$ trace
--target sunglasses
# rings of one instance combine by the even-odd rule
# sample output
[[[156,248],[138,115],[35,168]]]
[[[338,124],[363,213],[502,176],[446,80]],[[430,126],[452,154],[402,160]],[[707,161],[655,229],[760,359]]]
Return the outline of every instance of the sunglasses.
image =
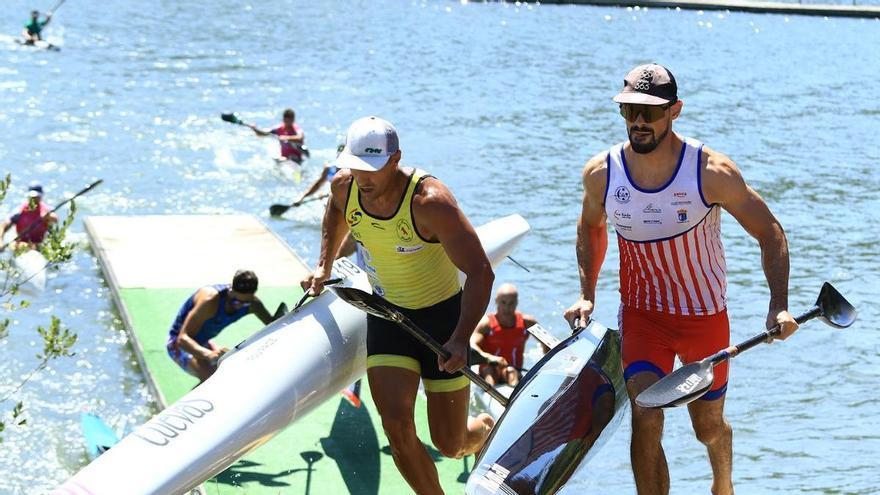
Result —
[[[640,114],[646,123],[652,123],[661,119],[672,104],[658,105],[634,104],[627,103],[619,104],[620,108],[620,114],[628,121],[635,121]]]

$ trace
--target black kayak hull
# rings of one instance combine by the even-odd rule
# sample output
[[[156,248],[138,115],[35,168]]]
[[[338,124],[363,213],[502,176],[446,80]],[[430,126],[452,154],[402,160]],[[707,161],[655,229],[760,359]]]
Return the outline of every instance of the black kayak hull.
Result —
[[[511,395],[511,403],[500,418],[479,455],[466,487],[466,493],[473,495],[506,494],[531,495],[556,493],[583,463],[599,450],[619,425],[628,400],[623,381],[620,356],[620,340],[618,332],[593,323],[587,329],[563,341],[542,358],[529,372]]]

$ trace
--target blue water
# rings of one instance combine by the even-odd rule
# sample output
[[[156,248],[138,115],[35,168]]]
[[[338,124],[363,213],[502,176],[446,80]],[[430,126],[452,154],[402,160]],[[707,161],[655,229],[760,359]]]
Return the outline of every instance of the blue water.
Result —
[[[873,322],[877,317],[880,177],[873,169],[880,159],[876,130],[880,114],[877,45],[880,21],[734,13],[435,1],[253,2],[67,2],[46,33],[61,52],[35,51],[12,43],[33,3],[5,0],[0,6],[0,79],[0,173],[14,174],[14,189],[4,208],[10,211],[30,180],[41,180],[52,203],[99,177],[106,183],[79,202],[79,214],[248,213],[259,215],[311,263],[317,255],[321,210],[316,203],[293,210],[283,219],[268,219],[268,204],[291,201],[331,156],[351,120],[375,113],[398,125],[405,162],[427,168],[448,184],[475,225],[517,211],[534,227],[516,255],[533,273],[506,266],[498,270],[498,282],[515,282],[521,289],[521,306],[560,336],[566,331],[560,315],[579,291],[573,241],[581,197],[579,169],[590,156],[625,138],[625,129],[611,100],[629,67],[654,60],[673,69],[686,105],[675,129],[733,157],[785,226],[792,251],[791,310],[798,311],[811,305],[823,280],[830,280],[861,310],[858,324],[842,332],[812,322],[788,342],[758,349],[734,361],[726,413],[735,430],[734,478],[741,493],[875,494],[880,437],[876,385],[880,379],[880,338]],[[154,412],[150,398],[94,256],[83,247],[73,261],[50,275],[50,289],[27,310],[14,312],[10,337],[0,342],[0,397],[35,365],[40,340],[33,329],[55,314],[80,335],[75,357],[53,363],[14,397],[26,403],[29,426],[5,431],[0,460],[0,493],[43,493],[85,463],[78,423],[81,408],[97,410],[117,430],[129,430]],[[741,340],[761,330],[768,299],[756,243],[725,214],[733,340]],[[274,124],[288,105],[294,107],[314,154],[301,185],[274,169],[275,144],[219,120],[220,112],[234,111],[262,125]],[[675,494],[708,493],[711,476],[703,447],[693,438],[685,411],[669,412],[664,440]],[[628,429],[626,425],[566,489],[566,493],[634,493],[628,458]],[[611,245],[599,284],[597,318],[614,326],[617,312],[616,248]],[[86,244],[78,221],[73,237]]]

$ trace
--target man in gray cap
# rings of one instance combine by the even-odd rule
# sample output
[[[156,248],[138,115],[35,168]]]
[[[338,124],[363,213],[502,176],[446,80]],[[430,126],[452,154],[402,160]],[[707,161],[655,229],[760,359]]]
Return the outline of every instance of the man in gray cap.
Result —
[[[451,355],[449,359],[441,359],[395,324],[368,314],[367,373],[372,396],[382,420],[396,466],[416,494],[443,494],[438,474],[430,456],[416,434],[414,410],[420,379],[424,382],[430,431],[433,443],[444,456],[458,458],[479,450],[494,423],[489,415],[468,418],[469,383],[459,370],[467,364],[470,337],[487,306],[495,275],[476,233],[446,186],[424,171],[400,166],[401,154],[396,128],[378,117],[365,117],[354,122],[349,128],[346,145],[335,164],[341,169],[332,179],[330,200],[323,219],[321,252],[315,271],[302,282],[302,287],[318,295],[330,273],[339,246],[349,231],[362,250],[366,270],[374,292],[388,301],[441,344]],[[459,269],[467,276],[463,289],[459,277]]]
[[[789,254],[784,230],[761,197],[747,185],[732,159],[672,130],[672,122],[681,115],[683,103],[678,97],[676,80],[668,69],[654,63],[636,67],[625,77],[623,90],[614,97],[626,124],[629,139],[591,158],[583,169],[584,195],[576,245],[581,287],[580,298],[564,314],[570,324],[587,321],[594,308],[596,283],[607,246],[606,221],[614,223],[620,255],[620,323],[624,374],[633,412],[631,458],[638,494],[663,495],[669,492],[669,473],[661,441],[664,417],[662,410],[643,408],[633,402],[637,395],[671,371],[676,355],[685,363],[697,361],[729,345],[729,324],[726,311],[726,264],[720,236],[720,208],[726,210],[760,243],[761,260],[771,295],[766,326],[781,325],[781,340],[791,335],[798,327],[788,309]],[[715,367],[715,385],[706,395],[688,406],[696,438],[706,446],[713,475],[712,494],[732,494],[732,430],[723,415],[728,369],[726,363]]]

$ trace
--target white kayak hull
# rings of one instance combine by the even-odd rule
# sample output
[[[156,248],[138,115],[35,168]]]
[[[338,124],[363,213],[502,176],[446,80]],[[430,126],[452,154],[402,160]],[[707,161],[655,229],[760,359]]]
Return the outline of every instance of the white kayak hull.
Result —
[[[241,344],[223,360],[211,378],[138,428],[56,490],[54,494],[98,495],[111,494],[183,494],[221,472],[243,455],[259,446],[363,375],[366,367],[366,314],[339,299],[328,290],[300,309],[271,324]],[[517,214],[490,223],[476,229],[494,266],[501,262],[530,229],[527,222]],[[345,283],[367,289],[366,275],[345,258],[334,263],[334,273],[348,277]]]
[[[48,263],[46,259],[39,251],[33,249],[25,252],[13,259],[13,265],[18,272],[17,281],[20,284],[19,289],[21,293],[32,296],[38,296],[46,289],[47,275],[47,267]]]

